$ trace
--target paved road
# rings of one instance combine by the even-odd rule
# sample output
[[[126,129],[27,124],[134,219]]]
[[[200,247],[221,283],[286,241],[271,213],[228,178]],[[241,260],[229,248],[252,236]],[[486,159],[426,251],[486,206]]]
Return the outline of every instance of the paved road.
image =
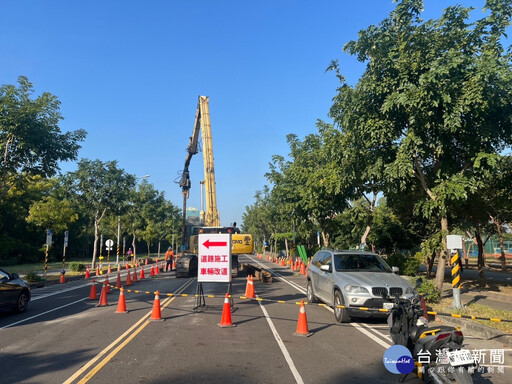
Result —
[[[356,321],[350,324],[336,324],[331,310],[320,306],[307,306],[308,325],[313,335],[307,338],[294,336],[299,310],[295,302],[305,298],[305,278],[280,266],[248,256],[246,261],[263,264],[275,272],[273,284],[256,283],[256,292],[261,298],[285,300],[288,305],[270,301],[248,301],[237,298],[245,293],[246,278],[236,278],[233,283],[235,309],[232,314],[234,328],[219,328],[226,285],[204,284],[205,293],[214,296],[206,299],[207,306],[199,314],[193,311],[196,298],[189,296],[168,297],[166,293],[196,293],[196,279],[176,279],[173,271],[135,283],[132,287],[140,292],[126,292],[127,314],[115,314],[118,297],[117,290],[109,295],[110,307],[96,307],[97,301],[88,300],[90,284],[82,281],[33,290],[33,299],[26,314],[18,315],[0,315],[0,369],[3,381],[13,383],[113,383],[167,383],[173,381],[184,383],[229,383],[396,383],[397,377],[386,370],[382,364],[383,352],[392,344],[383,320]],[[512,353],[505,351],[504,372],[475,374],[475,383],[506,383],[512,368]],[[470,349],[503,349],[503,345],[465,335]],[[162,292],[161,300],[163,321],[148,322],[157,288]],[[411,375],[405,382],[416,383],[417,379]]]

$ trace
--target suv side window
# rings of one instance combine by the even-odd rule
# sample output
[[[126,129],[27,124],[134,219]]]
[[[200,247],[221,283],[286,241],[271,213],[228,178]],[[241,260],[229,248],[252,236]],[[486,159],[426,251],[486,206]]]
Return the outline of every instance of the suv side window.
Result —
[[[325,255],[325,256],[322,261],[322,264],[325,265],[331,265],[332,263],[332,256],[331,254],[326,252]]]
[[[312,263],[314,265],[319,268],[322,264],[322,261],[325,256],[325,253],[321,251],[319,251],[314,257]]]

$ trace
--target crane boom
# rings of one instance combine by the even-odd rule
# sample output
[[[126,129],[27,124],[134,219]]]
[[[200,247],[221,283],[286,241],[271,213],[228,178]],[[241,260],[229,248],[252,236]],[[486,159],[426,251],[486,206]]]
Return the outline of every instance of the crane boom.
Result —
[[[206,212],[204,216],[204,225],[209,226],[220,226],[220,215],[217,209],[214,165],[211,126],[209,108],[209,98],[205,96],[199,96],[194,125],[193,132],[187,148],[187,155],[181,179],[179,184],[182,189],[182,193],[184,198],[184,207],[186,206],[186,200],[189,196],[189,191],[191,186],[189,170],[189,166],[193,155],[197,154],[199,134],[200,130],[203,143],[203,157],[205,181],[206,208]]]
[[[238,254],[253,253],[253,240],[251,234],[241,234],[235,224],[231,227],[220,227],[220,215],[217,209],[214,163],[212,137],[209,107],[209,98],[205,96],[199,96],[192,136],[190,138],[184,167],[179,184],[182,189],[183,199],[183,221],[182,244],[182,255],[186,247],[193,253],[197,253],[197,235],[200,233],[232,233],[232,249],[233,261],[232,265],[238,266]],[[201,212],[201,225],[192,225],[186,223],[186,200],[188,199],[191,186],[189,167],[193,155],[197,154],[198,148],[199,131],[201,131],[201,136],[203,144],[204,183],[206,206],[206,213]]]

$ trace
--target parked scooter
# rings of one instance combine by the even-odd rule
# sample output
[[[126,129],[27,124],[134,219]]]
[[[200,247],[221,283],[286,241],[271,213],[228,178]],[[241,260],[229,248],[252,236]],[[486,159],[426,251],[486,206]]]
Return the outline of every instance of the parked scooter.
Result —
[[[463,336],[461,331],[450,326],[442,326],[428,327],[428,321],[424,315],[425,311],[422,307],[420,294],[401,300],[398,296],[393,298],[394,304],[388,317],[388,324],[390,328],[390,335],[395,345],[403,345],[410,351],[417,368],[418,376],[425,381],[438,384],[453,383],[469,384],[473,382],[472,373],[477,370],[478,366],[469,350],[462,348]],[[417,288],[423,283],[421,278],[416,282]]]

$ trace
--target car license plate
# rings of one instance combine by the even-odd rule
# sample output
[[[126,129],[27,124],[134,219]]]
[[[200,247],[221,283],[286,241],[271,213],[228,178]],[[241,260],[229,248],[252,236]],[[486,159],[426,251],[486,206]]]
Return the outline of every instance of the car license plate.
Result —
[[[387,302],[383,302],[383,309],[388,309],[388,310],[393,308],[394,304],[394,303]]]
[[[457,350],[455,351],[448,351],[446,354],[447,357],[451,366],[458,366],[463,365],[474,364],[474,358],[472,354],[469,350]]]

